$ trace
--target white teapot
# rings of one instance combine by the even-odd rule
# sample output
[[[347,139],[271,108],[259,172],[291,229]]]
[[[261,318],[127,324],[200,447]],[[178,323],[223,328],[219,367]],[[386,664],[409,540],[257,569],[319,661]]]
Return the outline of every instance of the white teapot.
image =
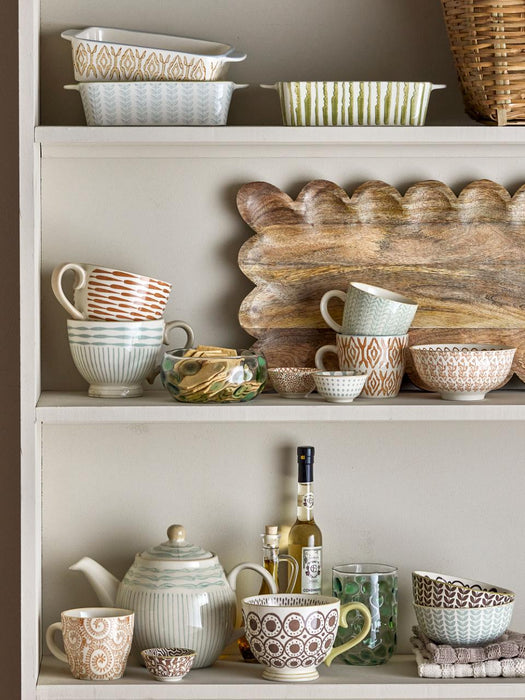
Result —
[[[121,582],[93,559],[85,557],[68,568],[84,572],[102,605],[130,609],[135,611],[135,625],[134,638],[139,650],[152,647],[182,647],[196,650],[194,668],[210,666],[225,647],[241,634],[241,630],[233,631],[236,613],[235,585],[237,576],[242,569],[248,568],[259,572],[273,592],[277,592],[275,580],[261,565],[253,563],[240,563],[226,575],[216,555],[199,547],[186,543],[184,526],[173,525],[168,528],[168,541],[136,555],[133,563]]]

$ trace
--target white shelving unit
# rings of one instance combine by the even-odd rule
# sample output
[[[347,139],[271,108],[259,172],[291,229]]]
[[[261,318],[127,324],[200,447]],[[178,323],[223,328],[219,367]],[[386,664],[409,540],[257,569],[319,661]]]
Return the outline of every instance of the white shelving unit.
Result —
[[[42,700],[68,700],[73,697],[89,700],[119,700],[123,697],[138,700],[146,697],[152,700],[168,698],[190,700],[244,700],[248,698],[256,700],[362,700],[422,700],[451,700],[489,698],[504,700],[523,697],[523,683],[516,679],[491,679],[485,680],[461,679],[444,682],[430,679],[420,679],[414,676],[414,662],[411,657],[399,655],[386,665],[373,668],[351,667],[335,663],[329,670],[321,667],[319,680],[309,683],[280,684],[260,679],[261,669],[238,660],[219,660],[214,666],[189,675],[178,684],[152,683],[143,667],[131,666],[121,684],[107,684],[94,688],[92,684],[74,685],[67,671],[53,660],[46,661],[44,677],[38,689],[38,698]]]
[[[52,265],[71,256],[93,254],[102,241],[114,257],[119,249],[135,267],[159,258],[165,266],[178,250],[167,234],[170,218],[182,217],[183,257],[193,244],[184,216],[187,192],[203,188],[206,210],[198,220],[198,247],[206,237],[199,233],[209,216],[219,228],[210,250],[202,248],[204,278],[222,256],[227,261],[210,282],[233,308],[244,295],[225,282],[234,254],[225,255],[221,236],[236,222],[232,193],[244,180],[272,178],[293,188],[316,176],[352,184],[361,179],[398,179],[402,187],[417,179],[439,178],[458,188],[478,177],[490,177],[512,187],[522,183],[525,152],[525,129],[518,127],[497,128],[472,125],[407,128],[290,128],[277,126],[97,128],[81,126],[39,126],[39,33],[54,31],[60,22],[47,7],[46,23],[40,19],[40,0],[20,0],[21,123],[22,453],[22,700],[43,700],[180,698],[195,700],[232,699],[353,699],[524,698],[525,681],[518,679],[436,681],[417,678],[414,658],[402,655],[380,668],[352,668],[336,664],[310,684],[278,684],[261,681],[259,668],[228,659],[189,675],[180,685],[153,683],[144,669],[131,663],[122,681],[100,684],[73,681],[66,667],[44,654],[41,628],[57,616],[63,599],[79,601],[90,593],[77,579],[64,579],[65,563],[89,546],[122,567],[143,533],[147,546],[157,525],[146,525],[143,498],[152,510],[159,490],[176,501],[176,490],[156,462],[172,458],[174,448],[194,457],[189,478],[185,461],[177,466],[187,488],[193,477],[197,489],[184,500],[204,497],[208,512],[229,513],[240,489],[215,504],[204,464],[212,452],[201,435],[217,440],[218,459],[230,479],[242,478],[246,491],[259,465],[250,441],[259,435],[258,449],[267,443],[285,444],[311,435],[335,437],[351,456],[360,440],[385,444],[379,463],[395,451],[403,454],[393,466],[349,461],[348,472],[376,468],[392,493],[407,462],[405,511],[415,498],[428,459],[418,447],[404,448],[419,428],[443,447],[444,472],[456,457],[481,471],[489,483],[494,466],[486,463],[483,442],[505,433],[500,452],[513,462],[508,478],[518,478],[525,452],[521,424],[525,419],[525,391],[499,391],[480,403],[445,402],[431,394],[409,391],[390,401],[359,400],[349,405],[330,405],[315,397],[297,402],[264,395],[249,403],[226,406],[191,406],[175,403],[166,392],[148,391],[142,398],[119,401],[88,399],[71,370],[65,341],[53,340],[64,319],[49,302],[48,277]],[[82,511],[76,492],[90,489],[89,463],[75,464],[92,448],[93,472],[119,495],[118,507],[103,501],[88,501],[81,534],[65,510]],[[355,529],[362,556],[383,556],[377,533],[389,532],[396,508],[379,514],[377,527],[365,521]],[[126,209],[143,188],[152,216],[144,245],[129,252],[127,233],[135,246],[139,238]],[[120,530],[123,554],[105,548],[105,538],[127,503],[138,519]],[[203,326],[211,320],[184,291],[193,272],[176,266],[178,298]],[[151,470],[163,489],[142,480],[145,463],[150,467],[148,440],[164,441],[151,458]],[[426,498],[451,519],[459,510],[429,488]],[[263,503],[252,507],[249,542],[267,513]],[[222,430],[244,449],[242,463],[231,463],[228,437],[221,443]],[[70,12],[66,2],[63,22],[86,23],[79,4]],[[438,547],[439,564],[452,567],[458,563],[445,547]],[[498,557],[489,532],[488,546],[499,565],[505,565],[513,546]],[[336,512],[331,539],[341,541],[344,523]],[[205,524],[202,537],[221,537],[221,526]],[[428,532],[413,547],[420,558],[428,548]],[[401,540],[414,533],[414,524],[404,515]],[[503,513],[502,503],[487,502],[486,513]],[[219,313],[210,326],[217,334],[225,321]],[[267,469],[275,489],[283,488],[279,475]],[[477,561],[476,543],[471,543],[466,562]],[[409,566],[411,544],[397,553]],[[253,545],[238,539],[239,557]],[[331,470],[332,479],[344,478],[338,464]],[[523,579],[520,563],[515,573],[515,588]],[[479,509],[467,500],[467,519]],[[152,173],[153,184],[133,173]],[[97,2],[92,12],[111,13]],[[90,518],[98,534],[89,539]],[[41,8],[58,5],[56,0],[45,0]],[[506,524],[508,535],[523,528]],[[57,544],[56,530],[69,536]],[[223,186],[229,188],[227,206],[224,202]],[[150,251],[150,237],[160,252]],[[501,572],[509,576],[513,563]],[[405,603],[402,614],[411,615]]]
[[[175,403],[167,392],[149,392],[144,397],[122,401],[106,399],[91,400],[83,393],[44,392],[38,403],[36,414],[39,421],[49,424],[115,423],[214,422],[300,422],[427,421],[525,421],[525,392],[513,391],[492,392],[483,402],[445,402],[436,394],[405,391],[394,399],[359,399],[349,404],[332,404],[324,401],[316,394],[305,400],[284,399],[274,395],[261,395],[251,402],[235,404],[230,406],[209,404],[193,405]]]

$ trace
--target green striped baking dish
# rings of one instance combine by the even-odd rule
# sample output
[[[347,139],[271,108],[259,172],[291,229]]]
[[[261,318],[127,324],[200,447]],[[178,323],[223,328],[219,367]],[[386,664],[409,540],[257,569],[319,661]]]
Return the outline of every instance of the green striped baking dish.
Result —
[[[446,85],[437,85],[427,82],[379,82],[345,81],[332,82],[326,81],[299,81],[297,82],[278,82],[273,85],[261,85],[261,87],[278,90],[280,98],[283,123],[288,126],[338,126],[361,125],[394,125],[417,126],[424,125],[431,90],[446,88]]]

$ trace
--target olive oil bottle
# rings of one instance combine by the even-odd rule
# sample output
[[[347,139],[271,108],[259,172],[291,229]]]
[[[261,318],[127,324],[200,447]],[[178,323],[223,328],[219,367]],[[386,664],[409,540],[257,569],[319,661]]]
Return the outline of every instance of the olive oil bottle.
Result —
[[[285,592],[291,592],[297,577],[297,565],[295,560],[291,556],[279,553],[280,534],[278,530],[278,526],[270,525],[266,525],[264,534],[261,535],[262,541],[263,564],[264,568],[268,571],[274,580],[278,591],[280,591],[279,578],[279,561],[288,561],[288,587]],[[251,651],[246,637],[243,635],[238,641],[238,646],[244,660],[248,662],[257,662]],[[270,594],[271,592],[269,587],[264,578],[258,595]]]
[[[293,589],[293,593],[320,594],[322,587],[322,533],[315,521],[313,512],[314,504],[313,479],[314,447],[308,446],[299,446],[297,450],[298,470],[297,499],[297,518],[289,533],[288,542],[288,553],[298,562],[298,574],[296,583]]]

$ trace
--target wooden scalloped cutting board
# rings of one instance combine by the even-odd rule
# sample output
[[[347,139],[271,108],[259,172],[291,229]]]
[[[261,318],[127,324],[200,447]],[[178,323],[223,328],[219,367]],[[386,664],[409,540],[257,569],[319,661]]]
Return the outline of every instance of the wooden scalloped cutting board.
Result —
[[[254,182],[243,185],[237,194],[237,205],[242,218],[255,232],[239,251],[239,268],[256,285],[240,305],[239,324],[257,340],[253,347],[265,353],[269,366],[313,366],[316,348],[335,341],[335,333],[326,326],[318,308],[322,294],[331,289],[347,290],[349,281],[365,282],[399,292],[420,304],[410,332],[410,344],[445,342],[487,342],[517,346],[513,370],[525,382],[525,184],[511,197],[506,189],[488,179],[472,182],[456,196],[448,186],[435,180],[415,183],[403,196],[394,187],[379,181],[365,182],[350,195],[334,183],[318,179],[306,184],[295,201],[270,183]],[[413,383],[425,388],[408,357],[407,372]],[[343,306],[336,301],[331,309],[339,321]]]

